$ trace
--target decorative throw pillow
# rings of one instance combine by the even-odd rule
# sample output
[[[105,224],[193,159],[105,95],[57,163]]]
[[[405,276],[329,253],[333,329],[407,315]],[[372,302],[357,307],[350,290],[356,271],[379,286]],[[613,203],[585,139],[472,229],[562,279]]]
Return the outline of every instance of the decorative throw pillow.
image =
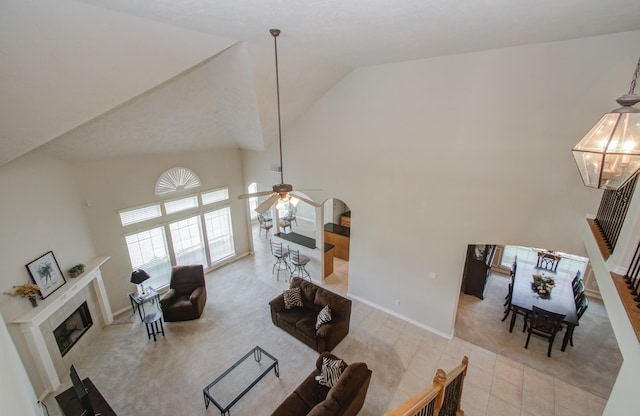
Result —
[[[323,363],[321,369],[320,375],[316,376],[316,380],[322,385],[329,387],[333,387],[337,382],[343,371],[345,366],[343,360],[339,359],[334,359],[323,357]]]
[[[301,289],[298,287],[286,290],[283,292],[284,302],[285,309],[290,309],[293,307],[301,307],[303,306],[301,293]]]
[[[315,325],[315,329],[317,329],[322,325],[330,321],[331,321],[331,311],[328,305],[326,305],[319,313],[317,317],[317,320]]]

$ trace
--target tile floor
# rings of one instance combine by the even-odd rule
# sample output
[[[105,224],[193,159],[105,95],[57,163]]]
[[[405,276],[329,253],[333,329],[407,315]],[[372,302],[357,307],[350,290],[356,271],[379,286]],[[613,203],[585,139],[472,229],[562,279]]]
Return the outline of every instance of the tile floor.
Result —
[[[468,416],[511,416],[516,415],[557,416],[601,416],[606,404],[606,400],[528,367],[457,338],[447,340],[432,334],[426,333],[410,324],[398,325],[397,318],[389,317],[380,321],[380,315],[373,313],[360,324],[357,328],[371,331],[388,341],[396,339],[395,348],[407,369],[399,385],[389,409],[393,408],[428,386],[437,368],[448,370],[460,364],[460,357],[465,355],[469,357],[469,365],[464,387],[462,408]]]
[[[383,312],[358,303],[354,307],[369,308],[363,321],[354,326],[359,330],[367,331],[388,342],[393,342],[395,349],[407,370],[400,383],[388,410],[392,409],[431,384],[433,375],[438,368],[449,370],[460,364],[460,357],[466,355],[470,360],[464,388],[462,408],[467,416],[601,416],[607,400],[553,377],[455,337],[451,340],[447,340]],[[348,262],[335,258],[334,273],[325,279],[325,286],[335,291],[346,295],[348,288]],[[254,239],[256,253],[269,254],[262,248],[267,242],[263,239]]]

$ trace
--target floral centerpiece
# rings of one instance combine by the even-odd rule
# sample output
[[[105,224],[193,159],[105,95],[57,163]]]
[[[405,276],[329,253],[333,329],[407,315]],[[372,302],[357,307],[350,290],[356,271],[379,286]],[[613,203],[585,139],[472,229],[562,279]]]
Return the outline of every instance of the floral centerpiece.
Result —
[[[555,285],[555,281],[554,277],[548,276],[543,275],[545,274],[532,274],[533,280],[532,285],[532,289],[542,296],[549,296],[552,290]]]
[[[34,307],[37,306],[36,298],[37,292],[41,288],[37,285],[29,283],[22,285],[16,286],[12,286],[15,290],[12,292],[3,292],[6,294],[12,296],[18,296],[29,299]]]

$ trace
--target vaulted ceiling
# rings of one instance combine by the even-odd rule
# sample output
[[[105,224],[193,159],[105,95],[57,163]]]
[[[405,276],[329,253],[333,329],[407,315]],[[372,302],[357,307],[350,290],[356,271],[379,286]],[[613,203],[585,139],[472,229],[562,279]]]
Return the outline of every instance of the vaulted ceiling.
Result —
[[[298,117],[339,80],[358,67],[640,29],[640,3],[636,0],[464,0],[460,1],[424,0],[216,0],[1,0],[0,5],[0,165],[39,147],[67,160],[83,160],[187,150],[227,147],[260,150],[277,138],[273,44],[268,28],[283,29],[278,42],[284,128]]]

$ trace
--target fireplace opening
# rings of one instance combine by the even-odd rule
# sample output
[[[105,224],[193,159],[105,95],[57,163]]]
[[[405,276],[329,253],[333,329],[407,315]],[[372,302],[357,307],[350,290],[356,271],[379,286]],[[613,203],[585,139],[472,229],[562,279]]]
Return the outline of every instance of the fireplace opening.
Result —
[[[62,356],[64,356],[91,326],[93,323],[89,309],[86,301],[54,330],[54,336]]]

